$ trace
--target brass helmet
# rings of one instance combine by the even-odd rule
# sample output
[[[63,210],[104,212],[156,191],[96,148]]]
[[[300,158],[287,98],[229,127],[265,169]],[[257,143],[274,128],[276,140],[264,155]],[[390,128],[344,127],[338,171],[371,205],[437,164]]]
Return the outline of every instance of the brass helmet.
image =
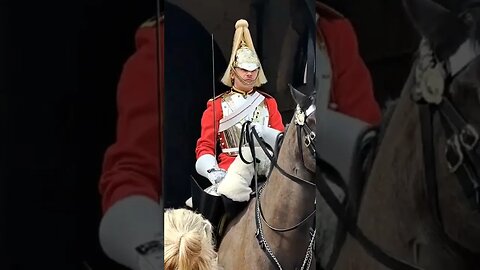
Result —
[[[249,26],[247,20],[241,19],[236,22],[235,27],[236,28],[234,36],[231,57],[229,63],[222,79],[222,83],[230,87],[232,86],[231,73],[233,68],[238,67],[247,70],[252,71],[258,68],[259,72],[254,86],[258,87],[259,86],[266,83],[267,81],[254,47],[253,43],[248,27]]]

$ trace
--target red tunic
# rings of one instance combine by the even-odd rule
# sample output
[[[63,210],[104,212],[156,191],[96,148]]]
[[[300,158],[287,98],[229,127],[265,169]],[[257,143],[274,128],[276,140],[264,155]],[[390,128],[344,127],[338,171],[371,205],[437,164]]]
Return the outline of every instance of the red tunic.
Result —
[[[345,114],[375,125],[379,124],[381,120],[381,113],[380,108],[375,99],[372,80],[369,71],[359,53],[356,35],[350,22],[345,18],[328,7],[318,2],[317,3],[317,11],[320,17],[317,27],[323,34],[327,47],[332,67],[333,77],[332,86],[331,103],[336,104],[337,108],[336,110]]]
[[[215,139],[218,143],[218,136],[214,135],[214,131],[213,127],[214,123],[214,115],[213,106],[215,106],[215,130],[218,130],[219,125],[219,121],[223,116],[221,105],[222,98],[217,98],[214,100],[209,100],[207,103],[207,107],[203,114],[201,121],[201,137],[197,140],[196,155],[196,159],[205,154],[215,155],[214,149],[216,148]],[[269,126],[277,130],[282,131],[284,130],[281,114],[278,110],[276,100],[272,97],[265,94],[265,100],[269,113]],[[225,153],[220,153],[218,157],[219,165],[220,168],[227,170],[235,158],[235,156],[231,156]]]
[[[118,113],[117,128],[117,135],[115,143],[108,148],[105,154],[102,173],[99,187],[102,198],[102,207],[104,212],[117,201],[132,195],[144,195],[158,202],[161,192],[159,146],[160,137],[158,124],[159,120],[157,79],[155,25],[147,23],[137,31],[135,38],[136,51],[126,62],[118,85],[117,100]],[[160,23],[160,33],[163,34],[163,23]],[[163,44],[161,44],[162,62],[163,67]],[[162,83],[160,92],[165,91]]]

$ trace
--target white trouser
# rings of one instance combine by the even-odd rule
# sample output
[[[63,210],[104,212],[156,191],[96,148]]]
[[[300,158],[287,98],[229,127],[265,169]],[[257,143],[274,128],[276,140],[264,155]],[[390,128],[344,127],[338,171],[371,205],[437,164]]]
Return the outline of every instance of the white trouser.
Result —
[[[243,162],[239,154],[230,166],[225,177],[218,186],[217,191],[218,193],[227,197],[235,201],[248,201],[250,197],[251,190],[250,185],[255,173],[253,163],[248,164]],[[255,156],[260,161],[257,165],[257,175],[267,175],[270,165],[270,161],[266,155],[260,147],[255,147]],[[242,156],[246,161],[251,162],[252,160],[252,154],[249,148],[245,147],[242,150]]]

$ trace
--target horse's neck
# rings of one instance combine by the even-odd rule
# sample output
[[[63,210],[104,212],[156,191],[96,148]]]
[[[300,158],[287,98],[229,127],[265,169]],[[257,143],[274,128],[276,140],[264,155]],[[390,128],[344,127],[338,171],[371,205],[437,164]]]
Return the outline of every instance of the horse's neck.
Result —
[[[265,210],[274,218],[278,212],[285,213],[289,216],[277,216],[285,225],[285,219],[290,218],[297,221],[303,214],[312,210],[313,204],[315,197],[315,188],[304,183],[299,183],[292,180],[283,175],[275,168],[274,168],[263,193],[267,194],[262,198],[267,204],[269,200],[274,200],[276,204],[266,206]],[[290,130],[287,133],[279,153],[277,162],[279,167],[283,169],[287,173],[298,178],[307,179],[311,176],[305,171],[303,162],[298,149],[298,145],[295,130],[295,126],[292,122]],[[281,205],[285,207],[278,207]]]
[[[443,239],[439,237],[440,227],[436,226],[435,218],[425,195],[425,172],[423,156],[423,149],[419,110],[419,106],[411,100],[409,91],[413,85],[407,83],[394,112],[375,160],[363,196],[358,219],[358,225],[373,242],[396,257],[409,260],[420,257],[418,264],[428,264],[428,259],[435,258],[433,269],[448,266],[440,269],[457,269],[462,263],[458,256],[449,249]],[[446,170],[444,152],[437,149],[444,149],[445,138],[443,133],[439,131],[438,115],[435,120],[434,147],[436,151],[436,168],[439,184],[440,208],[444,211],[448,209],[458,212],[458,205],[453,203],[456,199],[442,199],[442,196],[451,196],[454,189],[459,187],[452,184],[456,181]],[[462,215],[443,215],[458,220],[462,220]],[[417,248],[424,253],[415,257],[413,252],[419,252]],[[449,268],[448,263],[456,266]],[[441,186],[447,182],[450,186]],[[446,201],[450,205],[441,205]]]
[[[297,224],[314,210],[315,190],[312,186],[302,183],[295,182],[282,175],[278,170],[274,168],[262,193],[261,201],[262,207],[266,220],[275,227],[286,228]],[[309,229],[313,224],[313,220],[311,217],[306,224],[296,229],[286,233],[279,233],[271,231],[268,227],[264,226],[264,231],[269,242],[272,241],[272,246],[277,246],[277,254],[285,260],[290,260],[296,263],[304,257],[307,245],[310,238]],[[295,126],[292,122],[290,128],[285,136],[278,158],[278,166],[284,170],[289,174],[304,179],[308,179],[307,176],[311,177],[304,170],[303,163],[299,155],[295,132],[294,128]]]
[[[423,181],[424,177],[420,122],[417,105],[411,100],[409,92],[412,85],[410,81],[402,93],[386,132],[372,168],[371,174],[366,184],[360,209],[358,224],[373,241],[384,247],[391,247],[396,243],[400,246],[414,238],[420,228],[419,223],[422,217],[428,210],[423,197]],[[401,248],[406,252],[403,248],[397,247],[397,255]]]

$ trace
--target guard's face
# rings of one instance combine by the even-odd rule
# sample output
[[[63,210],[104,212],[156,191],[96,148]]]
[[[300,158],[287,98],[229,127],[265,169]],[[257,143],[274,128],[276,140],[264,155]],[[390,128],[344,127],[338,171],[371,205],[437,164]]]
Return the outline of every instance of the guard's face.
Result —
[[[252,71],[248,71],[248,70],[237,67],[235,68],[234,81],[234,86],[242,90],[247,90],[252,88],[258,76],[259,70],[258,68]]]

